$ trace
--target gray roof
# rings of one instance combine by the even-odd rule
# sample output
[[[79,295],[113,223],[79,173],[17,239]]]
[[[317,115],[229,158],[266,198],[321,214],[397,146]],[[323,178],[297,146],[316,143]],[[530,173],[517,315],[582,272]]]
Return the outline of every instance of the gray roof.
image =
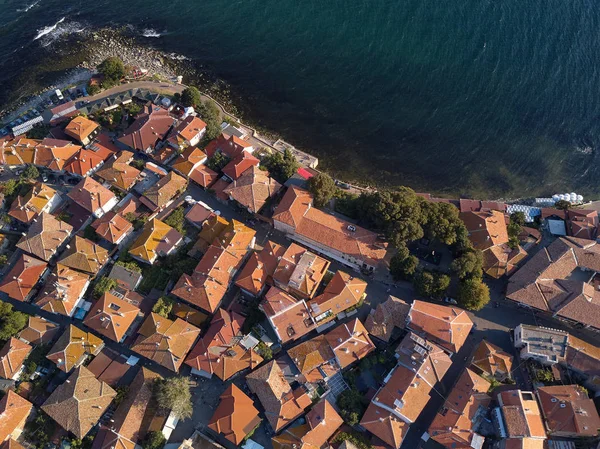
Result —
[[[142,274],[128,269],[120,265],[115,264],[112,269],[109,275],[110,278],[115,279],[121,284],[130,290],[134,290],[142,278]]]

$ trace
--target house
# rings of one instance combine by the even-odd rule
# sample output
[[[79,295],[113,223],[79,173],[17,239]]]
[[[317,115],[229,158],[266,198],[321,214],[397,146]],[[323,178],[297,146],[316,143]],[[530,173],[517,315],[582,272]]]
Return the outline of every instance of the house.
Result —
[[[557,385],[553,386],[544,386],[537,389],[536,393],[548,435],[557,438],[571,438],[596,437],[600,430],[600,419],[593,400],[589,398],[587,392],[578,385]]]
[[[245,319],[236,313],[219,309],[213,317],[206,334],[198,341],[184,362],[192,368],[192,374],[210,378],[215,375],[224,381],[241,371],[255,368],[263,361],[262,357],[251,348],[245,347],[241,341],[243,336],[241,329]]]
[[[595,391],[600,390],[600,348],[577,338],[564,331],[543,327],[539,327],[522,324],[514,329],[514,345],[520,352],[520,359],[533,359],[547,366],[559,365],[583,376],[586,380],[586,386]]]
[[[97,135],[99,133],[100,127],[97,123],[83,116],[77,116],[70,121],[65,128],[64,131],[67,135],[83,145],[88,145]]]
[[[284,247],[270,241],[267,241],[261,251],[251,253],[246,263],[238,275],[235,284],[246,294],[255,297],[260,296],[267,284],[273,285],[273,275],[279,262],[280,258],[282,258],[286,251]]]
[[[134,258],[144,263],[153,264],[157,258],[166,256],[174,252],[177,247],[183,240],[183,236],[172,227],[155,218],[145,224],[141,233],[129,249],[129,254]]]
[[[65,166],[69,163],[76,154],[78,154],[82,147],[67,140],[49,138],[45,138],[36,146],[35,165],[49,169],[55,172],[61,173],[65,171]]]
[[[278,339],[282,344],[299,339],[314,329],[316,329],[316,325],[311,315],[311,312],[304,299],[296,299],[284,291],[276,287],[271,287],[264,296],[264,298],[259,307],[265,314]]]
[[[542,449],[546,435],[545,428],[538,403],[533,392],[522,391],[517,389],[512,390],[505,390],[497,394],[496,398],[498,405],[492,412],[493,421],[497,431],[501,438],[508,440],[519,440],[523,447],[530,447],[536,449]]]
[[[254,167],[258,170],[260,160],[247,151],[243,151],[222,168],[222,173],[232,181],[236,181],[245,173]],[[267,172],[263,179],[270,180]],[[281,187],[278,183],[277,191]]]
[[[97,234],[105,240],[114,245],[119,245],[133,230],[133,224],[127,220],[119,213],[111,211],[92,222],[91,225]]]
[[[473,326],[473,323],[464,310],[453,307],[416,300],[412,304],[409,313],[407,327],[412,331],[438,344],[452,354],[458,352],[465,342]]]
[[[335,355],[328,341],[324,335],[319,335],[290,348],[287,352],[289,356],[297,367],[301,374],[300,380],[303,382],[315,383],[340,371],[335,359]]]
[[[231,160],[235,159],[244,152],[253,153],[255,149],[250,143],[234,135],[229,136],[225,134],[221,134],[221,135],[209,143],[205,149],[208,158],[212,158],[216,153],[220,153],[227,157]]]
[[[61,104],[49,109],[46,109],[42,114],[45,123],[53,126],[79,114],[79,112],[74,101],[71,101]]]
[[[73,230],[72,226],[64,222],[59,220],[52,215],[45,213],[41,213],[30,226],[27,233],[18,242],[16,246],[26,252],[34,256],[47,262],[58,252],[62,249],[65,243],[70,236]]]
[[[47,263],[29,255],[21,254],[12,268],[6,275],[0,284],[0,291],[6,294],[10,297],[16,300],[26,302],[31,298],[34,292],[34,288],[40,280],[44,279],[47,272]]]
[[[86,366],[90,372],[92,372],[97,379],[105,382],[113,388],[123,385],[125,379],[128,385],[132,378],[128,375],[129,370],[134,368],[129,363],[136,363],[135,357],[132,358],[128,355],[118,353],[106,347],[104,347]]]
[[[114,193],[90,177],[87,177],[83,179],[70,191],[68,195],[71,200],[82,207],[87,211],[93,214],[96,218],[100,218],[111,210],[117,205],[118,200]]]
[[[318,288],[329,268],[330,262],[323,258],[292,242],[279,259],[274,271],[272,274],[272,279],[275,286],[300,298],[309,299],[314,297]]]
[[[329,447],[328,443],[330,439],[344,422],[328,399],[320,399],[305,416],[305,423],[295,427],[286,429],[282,434],[273,437],[272,442],[274,449],[302,448],[320,448]]]
[[[230,201],[234,201],[250,213],[259,213],[268,200],[274,197],[281,188],[280,184],[269,176],[268,173],[263,171],[256,166],[252,166],[226,187],[222,192],[228,197]]]
[[[27,325],[18,335],[19,339],[32,345],[47,344],[53,341],[58,335],[60,328],[58,324],[38,316],[29,316]]]
[[[101,272],[108,260],[108,251],[99,245],[85,238],[76,235],[72,241],[67,246],[58,263],[66,267],[89,274],[96,275]]]
[[[485,438],[476,432],[485,418],[491,399],[487,392],[491,385],[488,381],[479,376],[467,367],[461,375],[449,394],[446,400],[430,425],[428,432],[432,439],[448,449],[463,448],[482,449]]]
[[[12,204],[8,214],[21,222],[27,224],[31,224],[34,219],[42,213],[52,213],[61,202],[61,196],[52,188],[45,184],[39,182],[34,185],[27,195],[17,197]]]
[[[174,372],[178,371],[186,356],[192,348],[196,340],[200,333],[200,329],[178,318],[173,321],[163,317],[155,313],[150,313],[138,330],[138,336],[130,349]]]
[[[61,370],[68,373],[74,368],[78,367],[90,356],[95,356],[101,351],[104,346],[104,342],[100,338],[89,332],[84,331],[73,325],[69,325],[50,350],[46,357],[54,363]]]
[[[568,210],[561,210],[553,208],[543,208],[541,215],[542,219],[546,220],[553,235],[566,235],[577,238],[591,240],[595,240],[598,234],[599,219],[597,210],[572,209]]]
[[[214,214],[213,209],[201,202],[196,202],[188,211],[185,216],[186,220],[195,227],[202,230],[203,223]]]
[[[140,313],[140,309],[126,301],[106,291],[96,302],[91,308],[83,323],[96,332],[117,342],[122,342],[128,334],[130,328]]]
[[[293,239],[329,257],[355,269],[375,270],[383,260],[387,252],[387,243],[376,234],[372,232],[317,209],[313,205],[313,197],[308,191],[292,186],[287,190],[272,217],[275,229],[283,232]]]
[[[33,348],[30,345],[16,338],[11,337],[0,350],[0,377],[7,379],[17,380],[23,371],[23,364]]]
[[[130,387],[122,402],[117,407],[111,419],[110,424],[102,425],[93,441],[92,449],[109,449],[113,448],[130,449],[137,448],[151,430],[155,430],[157,422],[161,420],[157,412],[157,404],[154,395],[154,383],[158,380],[162,379],[160,375],[142,366],[129,386]]]
[[[348,322],[340,324],[325,334],[325,337],[333,351],[338,365],[344,369],[365,357],[375,350],[375,346],[369,337],[365,328],[359,319],[356,318]]]
[[[404,329],[410,309],[410,305],[400,299],[393,296],[389,295],[386,301],[378,304],[376,308],[371,310],[364,323],[365,327],[371,336],[376,338],[386,343],[390,343],[394,330],[399,329]]]
[[[477,373],[483,375],[502,381],[511,378],[512,366],[513,363],[512,356],[493,344],[484,339],[480,342],[473,355],[471,361],[471,369]]]
[[[257,396],[265,411],[265,415],[273,430],[277,433],[290,424],[303,414],[305,409],[311,405],[311,400],[304,387],[301,386],[293,390],[285,378],[283,370],[276,360],[272,360],[247,375],[246,380],[249,388]]]
[[[23,136],[19,136],[12,140],[8,141],[4,141],[0,143],[2,150],[2,154],[0,162],[3,166],[7,166],[12,169],[27,164],[34,164],[37,152],[37,146],[40,142],[39,140],[29,139]]]
[[[189,175],[190,180],[191,180],[202,187],[206,189],[210,188],[214,182],[218,179],[219,175],[214,171],[205,165],[201,164],[193,168]]]
[[[79,307],[81,307],[84,301],[84,295],[90,283],[90,276],[60,264],[58,264],[48,278],[35,302],[36,305],[48,312],[60,314],[66,316],[72,316]]]
[[[114,264],[108,277],[116,280],[120,288],[132,291],[136,289],[139,285],[143,278],[141,273],[118,264]]]
[[[398,449],[412,424],[423,410],[428,402],[432,391],[445,375],[452,363],[448,355],[438,346],[410,332],[404,338],[396,350],[398,363],[385,378],[382,386],[373,397],[359,425],[392,447]]]
[[[469,234],[469,238],[472,243],[474,248],[482,251],[483,257],[483,269],[485,273],[495,278],[499,278],[505,274],[509,275],[515,271],[518,263],[528,255],[521,247],[513,248],[509,247],[509,239],[505,217],[504,213],[495,210],[461,212],[460,216],[464,223]]]
[[[33,409],[33,404],[23,398],[12,390],[8,390],[4,396],[0,400],[0,414],[3,418],[0,422],[0,441],[4,442],[10,439],[18,439],[22,432],[25,424]]]
[[[186,179],[178,175],[174,172],[169,172],[169,174],[162,178],[155,184],[145,191],[143,196],[139,200],[151,210],[155,212],[163,210],[171,204],[180,193],[184,191],[187,185]]]
[[[94,375],[85,367],[81,366],[73,371],[66,381],[55,389],[41,407],[43,411],[65,430],[72,433],[76,438],[81,439],[86,436],[89,432],[98,422],[117,394],[109,385],[96,379]]]
[[[325,288],[324,292],[307,303],[311,311],[313,317],[318,326],[320,326],[334,319],[339,314],[350,308],[357,306],[365,298],[365,294],[367,283],[361,279],[352,276],[342,271],[337,271]]]
[[[495,211],[503,213],[506,212],[507,207],[505,203],[501,202],[491,201],[485,201],[466,199],[459,199],[459,208],[461,213],[474,212],[481,212],[479,211],[488,212]]]
[[[140,114],[136,118],[135,122],[125,131],[123,136],[119,140],[120,143],[132,149],[146,153],[151,153],[159,142],[163,141],[171,129],[175,121],[166,109],[148,103]]]
[[[219,306],[237,271],[243,263],[249,250],[254,247],[256,231],[235,220],[233,220],[214,240],[198,264],[192,275],[184,273],[180,278],[172,291],[174,295],[213,314]]]
[[[103,166],[105,161],[113,155],[113,152],[102,145],[95,143],[86,148],[81,148],[76,155],[71,158],[64,167],[64,171],[80,177],[85,177],[90,176],[99,170]]]
[[[207,159],[205,153],[200,149],[196,147],[190,147],[185,149],[182,153],[178,155],[172,166],[173,170],[185,177],[189,178],[192,172],[197,168],[203,165]]]
[[[206,131],[206,123],[199,118],[195,116],[190,115],[180,122],[173,130],[167,140],[168,144],[177,150],[181,150],[187,147],[194,147],[199,144]]]
[[[231,222],[219,215],[214,214],[207,219],[203,224],[201,232],[198,235],[198,240],[194,246],[195,250],[201,253],[205,253],[213,242],[228,229],[230,229],[232,222]]]
[[[129,164],[133,158],[133,153],[128,151],[122,151],[117,155],[113,155],[106,164],[103,165],[96,173],[97,176],[112,186],[124,192],[129,191],[139,179],[141,175],[141,171]]]
[[[538,252],[520,269],[509,280],[505,297],[529,308],[540,310],[556,318],[574,323],[580,323],[585,326],[600,329],[600,293],[596,287],[595,274],[600,271],[600,246],[594,241],[568,237],[559,237],[546,248]]]
[[[222,435],[234,445],[239,446],[245,441],[247,435],[251,434],[256,427],[262,422],[258,411],[254,406],[253,401],[241,390],[234,384],[230,384],[220,397],[220,401],[208,424],[208,428],[217,433]]]

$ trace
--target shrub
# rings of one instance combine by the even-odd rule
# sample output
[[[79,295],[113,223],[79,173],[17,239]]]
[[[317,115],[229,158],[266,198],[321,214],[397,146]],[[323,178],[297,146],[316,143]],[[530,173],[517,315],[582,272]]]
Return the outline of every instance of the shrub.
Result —
[[[195,107],[201,104],[201,94],[199,90],[195,87],[191,86],[192,87],[186,87],[181,94],[180,99],[181,104],[185,107]]]
[[[125,67],[121,59],[114,56],[112,56],[105,59],[97,68],[99,73],[103,74],[105,78],[103,84],[109,85],[113,85],[121,80],[125,74]]]
[[[165,296],[159,298],[152,308],[152,311],[165,318],[169,318],[169,316],[175,303],[175,302],[172,298]]]
[[[138,273],[142,273],[142,269],[140,267],[136,262],[132,261],[128,261],[118,260],[115,264],[121,266],[131,271],[133,271]]]
[[[164,221],[165,223],[175,229],[181,234],[185,234],[185,212],[183,207],[177,207]]]
[[[143,449],[162,449],[166,443],[166,439],[161,431],[150,431],[146,436],[142,442],[141,445]]]
[[[104,276],[98,280],[94,286],[93,293],[93,297],[96,299],[100,298],[103,294],[115,288],[118,284],[116,280],[108,277]]]

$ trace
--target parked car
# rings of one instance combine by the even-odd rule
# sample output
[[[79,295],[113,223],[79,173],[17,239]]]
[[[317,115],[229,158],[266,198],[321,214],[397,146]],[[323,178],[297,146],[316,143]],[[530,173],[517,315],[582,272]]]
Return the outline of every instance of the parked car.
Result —
[[[453,305],[457,305],[458,304],[456,300],[453,298],[449,297],[445,297],[443,300],[443,302],[448,303]]]

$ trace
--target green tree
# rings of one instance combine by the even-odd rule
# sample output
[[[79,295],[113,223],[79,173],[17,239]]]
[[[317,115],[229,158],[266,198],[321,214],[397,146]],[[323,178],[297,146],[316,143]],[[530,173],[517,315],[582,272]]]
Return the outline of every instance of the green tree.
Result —
[[[142,270],[139,265],[135,262],[134,261],[130,261],[118,260],[115,264],[121,266],[131,271],[137,272],[138,273],[142,273]]]
[[[143,449],[162,449],[166,443],[166,439],[161,431],[150,431],[146,436],[142,442],[141,445]]]
[[[555,208],[561,210],[567,210],[571,208],[571,204],[569,201],[563,200],[558,200],[554,205]]]
[[[510,215],[510,221],[516,223],[520,226],[524,226],[526,221],[526,218],[524,213],[519,211],[520,212],[515,212]]]
[[[266,156],[261,160],[261,165],[269,171],[271,177],[278,181],[279,183],[284,184],[289,178],[295,174],[300,166],[294,155],[289,149],[285,149],[284,153],[276,152]]]
[[[11,304],[4,302],[0,302],[0,340],[7,340],[15,335],[19,332],[27,325],[28,315],[14,310]]]
[[[318,207],[323,207],[334,197],[338,189],[333,179],[328,174],[321,172],[309,179],[308,184],[308,190],[313,194],[314,200],[314,204]]]
[[[115,56],[111,56],[102,61],[97,68],[99,73],[105,76],[105,81],[108,81],[108,84],[113,84],[120,81],[124,77],[125,73],[125,67],[121,59]]]
[[[185,107],[195,107],[202,104],[201,95],[200,91],[195,87],[191,86],[185,88],[181,94],[181,98],[180,100],[181,104]]]
[[[100,298],[103,294],[113,289],[118,285],[116,280],[112,278],[106,277],[108,276],[103,276],[98,280],[94,286],[93,291],[93,297],[96,299]]]
[[[22,180],[30,180],[38,178],[40,175],[39,170],[33,165],[29,164],[28,163],[26,167],[20,176]]]
[[[336,443],[341,443],[347,441],[351,443],[359,449],[373,449],[373,446],[365,436],[365,435],[357,433],[340,432],[334,437],[333,442]]]
[[[427,222],[426,227],[427,233],[430,238],[434,238],[447,245],[452,245],[456,243],[458,234],[458,228],[465,227],[464,223],[459,216],[459,211],[454,205],[447,203],[425,203],[427,206],[422,205],[422,210],[426,215]]]
[[[461,306],[469,310],[481,310],[490,300],[490,295],[488,286],[479,278],[466,278],[468,279],[461,280],[459,284],[457,299]]]
[[[159,407],[166,411],[170,411],[178,418],[183,420],[191,417],[193,412],[190,387],[189,382],[187,377],[171,377],[158,382],[157,381],[156,399]]]
[[[8,258],[7,255],[3,254],[1,255],[0,256],[0,267],[4,265],[8,262]]]
[[[206,166],[212,170],[218,173],[230,162],[230,158],[220,152],[216,152],[215,154],[206,161]]]
[[[94,242],[96,242],[100,240],[99,236],[91,225],[89,225],[85,228],[84,233],[84,238],[85,238]]]
[[[431,297],[433,292],[434,278],[432,273],[428,271],[422,270],[415,275],[413,283],[417,293],[421,296],[426,297]]]
[[[167,296],[164,296],[159,298],[152,308],[152,311],[165,318],[169,318],[169,316],[175,303],[173,299]]]
[[[336,401],[340,411],[340,415],[348,425],[353,426],[359,422],[366,409],[367,402],[364,396],[354,387],[345,390],[338,396]]]
[[[185,212],[183,207],[177,207],[164,221],[165,223],[178,231],[179,233],[184,234],[185,232]]]
[[[101,89],[97,84],[89,84],[89,82],[86,88],[87,91],[90,96],[93,96],[99,93],[100,93]]]
[[[256,347],[257,348],[255,348],[258,353],[265,361],[270,361],[273,357],[273,350],[262,341],[260,341]]]
[[[399,252],[395,255],[394,255],[390,261],[390,273],[394,280],[409,279],[413,276],[417,268],[419,263],[417,258],[409,254],[405,256],[404,252]]]
[[[477,250],[469,250],[464,252],[458,257],[453,260],[450,268],[460,279],[471,278],[481,278],[483,274],[482,266],[483,264],[483,257],[481,251]]]
[[[17,180],[13,178],[11,178],[2,184],[2,193],[7,197],[13,196],[17,191],[20,186]]]

